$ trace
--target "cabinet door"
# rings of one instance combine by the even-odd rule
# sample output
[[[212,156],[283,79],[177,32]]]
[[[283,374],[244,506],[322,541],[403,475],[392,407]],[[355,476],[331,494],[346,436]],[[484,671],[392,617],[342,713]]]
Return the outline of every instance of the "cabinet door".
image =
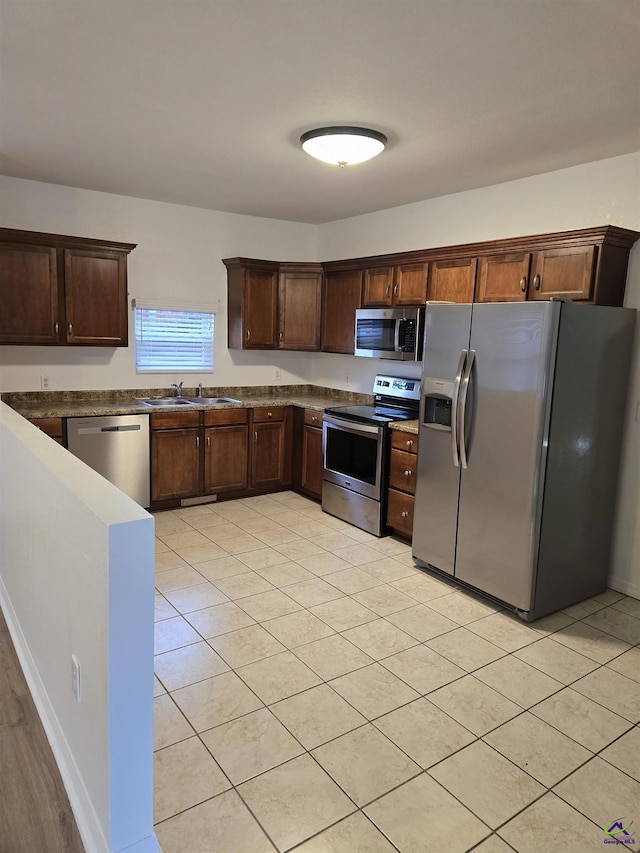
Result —
[[[109,346],[126,346],[128,341],[127,308],[126,256],[115,252],[72,249],[64,249],[65,277],[66,343]]]
[[[279,287],[279,310],[280,320],[279,345],[281,349],[318,351],[320,346],[322,273],[319,271],[289,270],[280,272]]]
[[[151,431],[151,502],[196,496],[200,493],[200,429],[175,429],[171,430]]]
[[[427,299],[431,301],[440,301],[462,303],[469,303],[474,301],[475,278],[477,262],[477,258],[434,261],[430,263]]]
[[[278,342],[277,316],[278,312],[278,278],[275,271],[244,269],[243,327],[244,335],[243,348],[250,349],[278,349]]]
[[[409,538],[412,538],[414,511],[414,496],[393,489],[389,489],[388,497],[387,520],[388,526],[394,529],[396,533],[403,535]]]
[[[361,305],[362,272],[358,270],[326,272],[323,292],[322,343],[322,351],[349,354],[353,355],[355,336],[355,312]]]
[[[394,269],[392,266],[383,267],[364,270],[363,289],[363,296],[362,303],[363,307],[387,306],[392,304]]]
[[[242,490],[247,489],[248,425],[240,425],[224,426],[205,428],[204,487],[204,493],[209,494],[227,491]]]
[[[390,464],[389,485],[391,487],[410,494],[415,494],[417,458],[416,454],[411,453],[392,448],[390,456]]]
[[[402,306],[423,306],[426,300],[427,286],[427,263],[408,263],[397,265],[395,275],[395,284],[393,290],[393,298],[394,304]]]
[[[322,441],[322,429],[306,425],[303,429],[303,438],[301,484],[301,489],[320,499],[322,492],[323,470]]]
[[[2,244],[0,248],[0,343],[50,344],[59,342],[57,255],[55,248],[34,245]]]
[[[577,300],[589,300],[592,295],[595,267],[596,253],[595,246],[589,245],[540,251],[534,254],[531,288],[529,298],[534,299],[547,300],[554,296]]]
[[[251,478],[251,487],[280,485],[283,481],[284,475],[285,451],[285,426],[283,422],[268,422],[254,423],[253,430],[253,444]]]
[[[531,253],[516,253],[484,257],[480,258],[478,274],[478,284],[476,296],[476,302],[526,301],[531,258]]]

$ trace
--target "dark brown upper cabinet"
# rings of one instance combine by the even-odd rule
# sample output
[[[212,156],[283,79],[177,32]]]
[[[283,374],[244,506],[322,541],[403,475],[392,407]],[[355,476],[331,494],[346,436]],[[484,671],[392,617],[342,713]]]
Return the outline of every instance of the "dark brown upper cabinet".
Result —
[[[481,302],[521,301],[527,300],[531,261],[531,252],[510,253],[486,256],[479,259],[478,280],[476,292],[476,301]]]
[[[109,346],[126,346],[128,342],[127,299],[127,255],[137,245],[51,234],[5,229],[0,229],[0,344],[29,344]]]
[[[322,324],[322,334],[321,349],[326,352],[353,354],[355,339],[355,311],[362,305],[362,273],[361,269],[325,270],[325,275],[323,291]]]
[[[228,346],[233,349],[261,349],[318,350],[320,343],[320,326],[322,271],[321,265],[310,263],[286,263],[240,258],[222,260],[227,269],[228,303]]]
[[[463,303],[471,302],[474,300],[477,259],[473,258],[435,260],[429,264],[429,274],[427,290],[427,299],[431,301],[441,301]]]
[[[234,349],[278,349],[278,276],[279,266],[277,262],[239,258],[222,260],[227,268],[228,300],[228,347]]]
[[[279,334],[278,343],[280,349],[304,351],[318,351],[320,347],[321,325],[322,271],[321,264],[299,264],[281,263],[279,273],[279,300],[278,304],[279,324]]]
[[[369,268],[364,270],[362,307],[391,306],[417,306],[424,305],[426,299],[427,281],[427,264],[418,262]]]

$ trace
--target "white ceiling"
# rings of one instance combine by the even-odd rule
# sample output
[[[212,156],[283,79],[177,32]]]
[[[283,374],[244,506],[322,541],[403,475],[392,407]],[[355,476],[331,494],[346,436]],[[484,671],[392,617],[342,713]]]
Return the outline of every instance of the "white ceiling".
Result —
[[[320,223],[640,150],[640,3],[636,0],[17,0],[0,0],[0,174],[242,214]],[[298,145],[301,132],[331,123],[365,125],[384,132],[390,141],[385,153],[368,163],[342,170],[311,159]]]

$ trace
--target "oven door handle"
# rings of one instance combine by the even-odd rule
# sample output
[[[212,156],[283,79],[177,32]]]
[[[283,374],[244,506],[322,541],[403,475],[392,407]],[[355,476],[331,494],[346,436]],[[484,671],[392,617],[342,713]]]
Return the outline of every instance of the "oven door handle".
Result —
[[[354,421],[348,420],[325,414],[323,418],[323,425],[343,431],[355,434],[364,434],[379,435],[384,426],[378,426],[361,423]]]

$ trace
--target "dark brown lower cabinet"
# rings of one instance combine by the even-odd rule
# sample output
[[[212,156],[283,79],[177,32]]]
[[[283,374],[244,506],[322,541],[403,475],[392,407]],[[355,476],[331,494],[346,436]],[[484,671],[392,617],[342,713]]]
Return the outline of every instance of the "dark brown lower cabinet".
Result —
[[[174,428],[155,430],[152,426],[151,439],[151,503],[168,500],[186,498],[197,496],[200,492],[200,428],[178,429]]]
[[[315,410],[306,409],[304,413],[304,420],[302,430],[301,468],[300,489],[311,497],[321,499],[322,493],[323,471],[322,432],[322,413]]]
[[[248,427],[246,420],[246,410],[242,410],[245,422],[219,426],[205,426],[204,471],[204,494],[215,494],[223,492],[243,490],[247,488],[248,464]]]
[[[251,457],[250,487],[261,488],[278,486],[290,481],[290,454],[286,453],[289,422],[286,407],[253,409],[252,429],[253,437]]]
[[[51,418],[42,418],[30,419],[30,422],[44,432],[58,443],[66,447],[66,419],[59,417],[53,417]]]
[[[414,516],[414,502],[417,462],[417,436],[398,430],[392,430],[387,515],[387,524],[399,535],[412,539]]]
[[[290,423],[291,417],[289,407],[276,407],[269,409],[244,409],[194,410],[151,414],[151,508],[166,508],[177,505],[182,499],[215,495],[234,497],[278,489],[291,483]]]

